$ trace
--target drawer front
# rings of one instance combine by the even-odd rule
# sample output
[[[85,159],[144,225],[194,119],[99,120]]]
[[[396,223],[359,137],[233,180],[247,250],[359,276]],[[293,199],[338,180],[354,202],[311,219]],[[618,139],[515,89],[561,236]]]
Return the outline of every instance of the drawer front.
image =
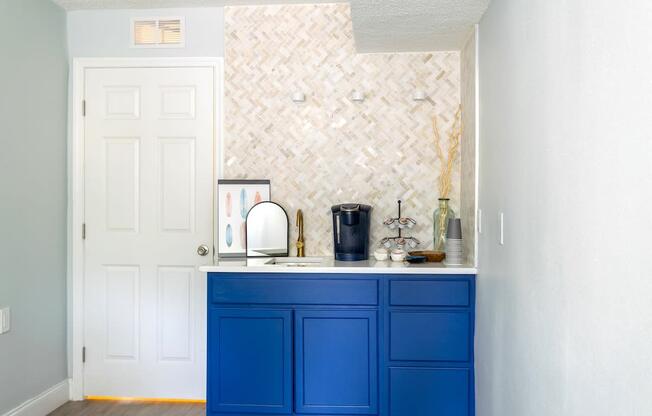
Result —
[[[409,281],[400,280],[390,281],[390,304],[393,306],[461,306],[466,307],[470,305],[470,287],[468,281],[454,281],[442,280],[434,281],[430,280],[422,281],[413,280]]]
[[[378,285],[377,280],[322,279],[318,280],[295,278],[282,279],[274,278],[226,278],[217,276],[211,279],[211,285],[210,302],[216,304],[285,304],[308,305],[314,304],[335,305],[378,305]]]
[[[469,312],[464,311],[395,311],[390,313],[390,361],[432,361],[465,362],[470,361],[470,345],[471,333]]]
[[[390,416],[470,416],[472,412],[471,404],[473,391],[471,373],[469,369],[395,368],[390,368]]]

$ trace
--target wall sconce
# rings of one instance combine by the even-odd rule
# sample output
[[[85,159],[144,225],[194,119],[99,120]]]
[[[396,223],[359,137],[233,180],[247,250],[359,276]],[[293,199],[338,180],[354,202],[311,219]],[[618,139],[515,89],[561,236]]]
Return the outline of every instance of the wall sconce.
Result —
[[[305,94],[303,92],[299,91],[295,92],[291,95],[292,102],[299,103],[305,102],[306,98]]]
[[[366,98],[364,92],[354,90],[351,95],[350,97],[351,101],[358,102],[363,102],[365,99]]]
[[[427,93],[423,90],[416,90],[413,94],[412,99],[415,101],[425,101],[429,98],[428,97]]]

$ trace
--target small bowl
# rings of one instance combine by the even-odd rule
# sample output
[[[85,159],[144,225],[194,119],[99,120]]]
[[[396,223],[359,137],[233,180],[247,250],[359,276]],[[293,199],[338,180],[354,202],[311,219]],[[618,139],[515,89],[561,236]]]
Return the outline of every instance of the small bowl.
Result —
[[[387,260],[389,256],[387,250],[383,248],[378,248],[380,249],[375,250],[373,254],[375,259],[378,261],[383,261]]]
[[[391,257],[392,261],[398,262],[402,262],[405,258],[407,253],[404,250],[400,249],[393,249],[391,253]]]
[[[417,264],[420,263],[425,263],[427,258],[425,257],[427,256],[417,256],[409,255],[405,257],[405,260],[409,263]]]
[[[445,256],[445,252],[433,251],[411,251],[409,254],[412,256],[425,256],[427,262],[441,262],[444,260]]]

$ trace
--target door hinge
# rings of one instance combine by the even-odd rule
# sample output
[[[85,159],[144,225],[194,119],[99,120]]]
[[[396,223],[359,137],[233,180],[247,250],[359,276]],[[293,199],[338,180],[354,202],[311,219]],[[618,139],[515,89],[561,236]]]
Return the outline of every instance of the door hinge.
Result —
[[[85,240],[86,238],[86,225],[84,222],[82,225],[82,239]]]
[[[85,345],[82,349],[82,363],[85,363],[86,361],[86,349]]]
[[[82,116],[86,117],[86,100],[82,100]]]

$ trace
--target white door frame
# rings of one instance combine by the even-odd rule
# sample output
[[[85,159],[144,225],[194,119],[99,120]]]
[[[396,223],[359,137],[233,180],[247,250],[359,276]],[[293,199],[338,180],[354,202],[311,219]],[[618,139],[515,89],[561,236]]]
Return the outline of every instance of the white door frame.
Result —
[[[71,113],[71,123],[68,147],[69,151],[69,169],[68,204],[69,208],[68,247],[69,270],[68,275],[68,357],[70,376],[70,400],[84,400],[82,349],[84,344],[84,248],[82,234],[84,219],[84,130],[83,102],[85,94],[85,70],[93,68],[154,68],[177,67],[211,67],[214,72],[214,122],[213,145],[214,150],[213,189],[216,190],[216,179],[221,176],[223,156],[222,124],[223,110],[223,58],[207,58],[182,57],[178,58],[75,58],[73,61],[71,102],[69,106]],[[216,225],[216,217],[212,222]],[[212,215],[215,217],[215,208]]]

